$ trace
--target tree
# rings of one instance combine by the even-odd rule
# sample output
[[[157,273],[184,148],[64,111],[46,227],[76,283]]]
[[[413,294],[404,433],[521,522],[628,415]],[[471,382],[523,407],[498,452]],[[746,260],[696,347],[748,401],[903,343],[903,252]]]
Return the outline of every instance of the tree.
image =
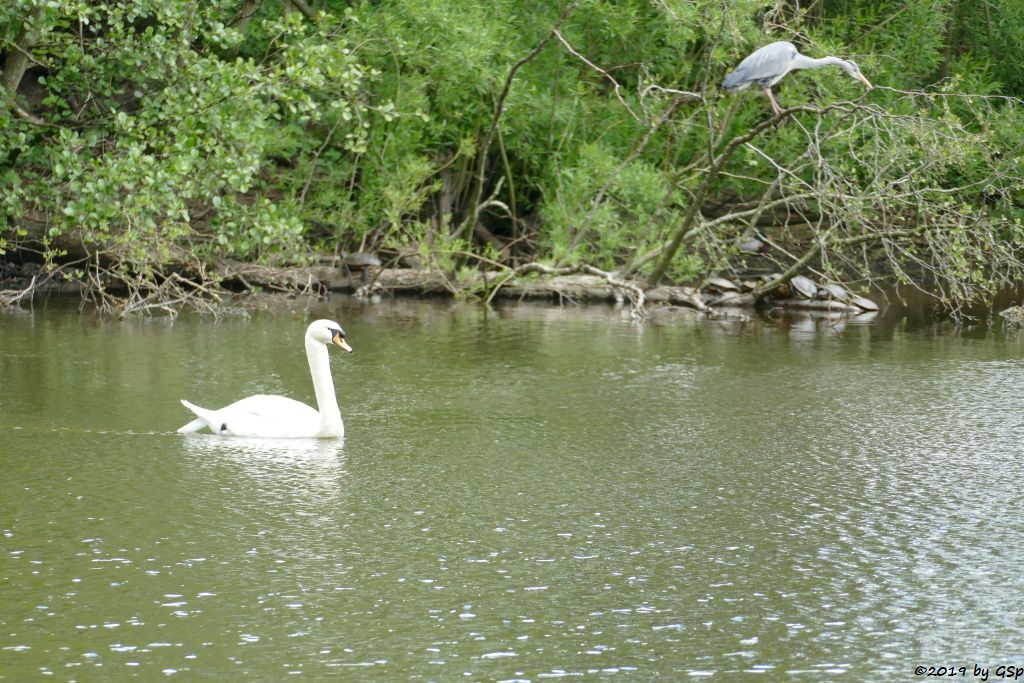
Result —
[[[911,283],[933,292],[953,311],[1020,276],[1022,200],[1017,171],[1022,155],[1021,76],[1000,57],[1017,54],[1024,13],[1008,0],[982,6],[938,0],[917,3],[840,0],[803,4],[698,0],[580,0],[556,6],[513,0],[231,1],[15,0],[0,8],[0,56],[5,96],[0,116],[0,175],[4,183],[0,245],[11,259],[38,258],[45,274],[78,276],[101,302],[134,309],[215,294],[221,259],[299,264],[312,253],[370,248],[455,272],[464,263],[584,267],[677,282],[764,270],[788,276],[808,270],[839,281]],[[800,73],[779,85],[785,114],[772,119],[760,96],[723,96],[716,84],[751,48],[780,37],[796,41],[806,54],[853,56],[878,87],[866,97],[839,72]],[[737,248],[754,235],[767,246],[755,256]]]

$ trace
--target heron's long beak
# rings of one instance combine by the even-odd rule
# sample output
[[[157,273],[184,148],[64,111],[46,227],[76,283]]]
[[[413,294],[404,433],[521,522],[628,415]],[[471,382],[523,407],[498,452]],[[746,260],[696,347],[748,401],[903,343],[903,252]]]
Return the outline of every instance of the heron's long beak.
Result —
[[[332,343],[333,343],[341,348],[345,351],[349,353],[353,352],[353,350],[349,344],[345,340],[340,333],[336,333],[332,338]]]
[[[856,78],[862,82],[869,90],[874,88],[873,86],[863,74],[857,72]]]

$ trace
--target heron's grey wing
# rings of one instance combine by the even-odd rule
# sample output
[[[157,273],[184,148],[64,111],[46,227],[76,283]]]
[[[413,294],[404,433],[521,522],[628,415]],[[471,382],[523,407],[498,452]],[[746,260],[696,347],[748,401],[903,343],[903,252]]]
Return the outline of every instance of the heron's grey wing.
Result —
[[[764,86],[770,85],[782,78],[790,70],[793,60],[798,53],[794,44],[784,41],[780,41],[763,46],[746,57],[723,81],[723,87],[728,90],[741,90],[755,83]]]

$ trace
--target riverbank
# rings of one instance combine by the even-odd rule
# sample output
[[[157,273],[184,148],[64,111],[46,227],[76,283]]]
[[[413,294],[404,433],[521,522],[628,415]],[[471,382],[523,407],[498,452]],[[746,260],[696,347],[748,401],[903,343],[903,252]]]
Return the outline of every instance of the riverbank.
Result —
[[[557,269],[535,263],[494,272],[465,269],[456,275],[435,268],[347,267],[325,257],[312,265],[279,267],[224,260],[200,278],[174,272],[161,286],[177,289],[177,303],[166,304],[166,291],[157,290],[144,294],[106,277],[98,296],[95,281],[75,279],[71,271],[48,271],[30,264],[4,264],[0,271],[0,306],[28,308],[44,296],[77,296],[108,314],[174,315],[183,310],[195,310],[217,316],[278,308],[290,300],[338,293],[373,302],[383,297],[414,298],[422,297],[493,303],[504,301],[548,302],[557,306],[587,304],[628,306],[634,318],[643,318],[655,312],[675,311],[699,317],[749,319],[757,312],[770,316],[808,311],[836,317],[872,319],[881,311],[922,320],[941,320],[951,317],[939,307],[937,297],[914,287],[873,288],[870,298],[856,296],[857,304],[842,300],[836,284],[797,275],[759,294],[756,287],[773,282],[770,274],[733,282],[716,277],[688,286],[678,285],[650,287],[640,278],[620,279],[617,274],[586,267]],[[961,323],[994,321],[998,312],[1021,303],[1024,292],[1005,290],[993,298],[990,305],[960,311]]]
[[[820,310],[852,314],[879,310],[874,302],[862,297],[857,298],[838,285],[825,289],[802,277],[767,276],[734,284],[721,278],[710,279],[701,286],[660,285],[651,287],[642,278],[622,278],[616,273],[588,266],[556,268],[534,263],[499,271],[464,271],[455,275],[436,268],[397,268],[378,266],[354,268],[325,263],[309,266],[276,267],[224,260],[214,273],[221,286],[231,291],[255,292],[308,293],[342,292],[363,298],[385,295],[446,296],[491,302],[497,299],[546,300],[557,302],[594,302],[629,303],[637,316],[653,305],[683,307],[710,314],[721,308],[752,308],[765,299],[775,306]],[[23,271],[15,278],[8,278],[0,294],[7,305],[16,305],[37,294],[49,292],[66,293],[78,291],[87,294],[92,283],[79,282],[60,275]],[[197,296],[219,299],[215,289],[176,274],[176,286],[192,287]],[[119,289],[117,282],[111,281],[105,284],[106,291],[116,296]],[[769,290],[762,287],[775,281]]]
[[[134,312],[171,311],[175,306],[200,308],[215,312],[224,302],[225,294],[310,294],[347,293],[361,299],[383,296],[436,296],[490,302],[503,299],[551,301],[557,303],[629,303],[635,317],[644,317],[651,306],[682,307],[713,316],[763,305],[774,308],[818,310],[851,315],[880,310],[880,305],[834,284],[817,284],[799,275],[762,274],[760,278],[736,283],[716,278],[696,286],[649,285],[640,278],[623,279],[619,274],[590,266],[552,267],[536,262],[502,270],[464,270],[455,274],[435,268],[368,266],[352,267],[325,258],[311,266],[274,266],[226,260],[199,279],[172,270],[162,287],[175,289],[175,296],[140,293],[110,277],[101,282],[84,281],[72,272],[48,271],[29,265],[5,268],[0,286],[0,305],[18,306],[44,294],[79,294],[100,304],[101,309],[123,313]],[[231,306],[240,306],[240,298],[231,295]],[[116,305],[121,296],[125,304]]]

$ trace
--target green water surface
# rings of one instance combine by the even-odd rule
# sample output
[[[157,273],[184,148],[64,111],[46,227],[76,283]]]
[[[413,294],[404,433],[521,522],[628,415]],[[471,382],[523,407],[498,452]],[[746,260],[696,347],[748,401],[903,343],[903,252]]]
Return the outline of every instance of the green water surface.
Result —
[[[182,680],[535,681],[551,678],[679,680],[703,676],[773,680],[916,680],[915,666],[1024,666],[1024,336],[909,328],[894,320],[860,324],[821,320],[710,322],[667,317],[637,325],[615,309],[512,305],[495,310],[441,303],[387,301],[367,306],[338,298],[301,310],[254,314],[251,318],[108,321],[55,302],[30,312],[0,314],[0,681]],[[312,403],[314,398],[301,342],[305,324],[321,316],[343,323],[355,354],[330,353],[346,440],[265,441],[174,433],[190,417],[179,398],[214,408],[254,393],[279,393]]]

